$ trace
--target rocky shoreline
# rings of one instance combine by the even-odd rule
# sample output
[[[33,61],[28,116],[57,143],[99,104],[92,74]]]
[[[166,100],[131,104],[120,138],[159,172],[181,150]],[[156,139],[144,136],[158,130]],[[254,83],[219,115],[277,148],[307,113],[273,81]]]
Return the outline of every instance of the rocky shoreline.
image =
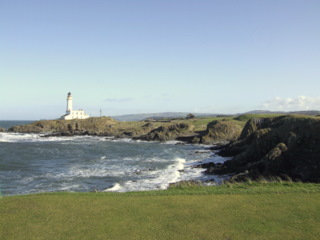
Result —
[[[205,166],[207,174],[231,174],[234,176],[228,181],[245,181],[248,179],[256,180],[261,179],[281,179],[286,180],[291,179],[295,181],[312,182],[320,183],[320,118],[311,118],[288,116],[282,116],[274,118],[255,118],[248,121],[243,130],[239,139],[228,144],[213,148],[220,151],[217,154],[223,157],[233,157],[223,164],[216,164],[212,163]]]
[[[7,131],[11,132],[34,133],[45,133],[45,137],[54,136],[64,136],[87,135],[121,138],[130,138],[134,140],[155,141],[165,141],[176,140],[195,144],[217,144],[211,150],[223,157],[232,158],[224,163],[207,163],[196,166],[206,169],[205,174],[224,175],[233,175],[229,181],[244,181],[250,178],[254,180],[262,178],[273,179],[290,179],[307,182],[320,182],[320,118],[300,115],[284,115],[275,117],[265,117],[249,118],[244,127],[233,119],[225,119],[210,121],[202,131],[196,128],[196,122],[186,121],[151,122],[142,121],[138,122],[119,122],[109,117],[97,118],[92,118],[84,120],[61,120],[39,121],[31,124],[12,127]]]
[[[79,136],[84,135],[113,137],[120,138],[131,138],[135,140],[154,141],[168,141],[175,140],[189,143],[210,144],[224,141],[224,142],[237,139],[240,135],[242,127],[233,121],[224,119],[212,121],[207,124],[203,127],[196,127],[197,120],[179,120],[155,121],[121,122],[109,117],[102,117],[100,118],[79,119],[69,120],[47,120],[34,122],[30,124],[15,126],[8,129],[8,132],[33,133],[42,133],[46,136]]]

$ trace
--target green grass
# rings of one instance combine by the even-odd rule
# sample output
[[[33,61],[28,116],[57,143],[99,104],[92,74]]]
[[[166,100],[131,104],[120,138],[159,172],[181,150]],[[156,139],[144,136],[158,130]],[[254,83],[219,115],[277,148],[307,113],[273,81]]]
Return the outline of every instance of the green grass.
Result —
[[[151,123],[155,129],[156,128],[162,126],[169,126],[176,123],[185,123],[193,125],[195,127],[192,131],[202,131],[206,130],[208,123],[209,123],[215,120],[229,119],[230,118],[231,120],[231,117],[203,117],[201,118],[187,119],[171,120],[168,122],[160,122],[162,121],[156,122],[151,122]],[[147,123],[143,121],[129,121],[127,122],[119,122],[114,125],[117,128],[129,131],[131,130],[135,130],[139,129],[144,125]]]
[[[287,182],[268,183],[264,182],[248,182],[244,183],[228,184],[216,187],[190,186],[182,186],[163,191],[121,193],[52,193],[4,197],[0,199],[0,239],[161,239],[220,239],[224,240],[247,239],[317,239],[320,234],[320,186],[316,184],[307,184]]]
[[[242,114],[244,115],[240,115],[236,117],[235,116],[235,120],[242,121],[242,122],[246,122],[251,119],[254,118],[263,118],[272,117],[276,117],[284,115],[285,114]]]
[[[190,132],[190,133],[194,132],[205,131],[207,128],[207,126],[210,122],[218,120],[230,120],[238,125],[242,128],[249,119],[256,117],[271,117],[280,116],[280,114],[245,114],[247,115],[234,116],[230,116],[208,117],[198,117],[191,119],[176,119],[178,120],[167,118],[168,122],[159,121],[151,122],[154,129],[163,126],[169,126],[176,123],[186,123],[194,126],[193,130],[185,130],[185,132]],[[124,131],[133,132],[141,130],[142,126],[147,123],[144,121],[121,121],[112,123],[113,127],[118,130]],[[100,119],[98,118],[92,120],[98,121]],[[86,123],[84,120],[82,124]]]
[[[232,119],[234,118],[232,116],[228,117],[223,116],[225,117],[201,117],[192,119],[180,120],[174,120],[173,122],[180,122],[192,124],[195,128],[194,127],[194,131],[203,131],[207,129],[207,126],[210,122],[218,120],[228,119]]]

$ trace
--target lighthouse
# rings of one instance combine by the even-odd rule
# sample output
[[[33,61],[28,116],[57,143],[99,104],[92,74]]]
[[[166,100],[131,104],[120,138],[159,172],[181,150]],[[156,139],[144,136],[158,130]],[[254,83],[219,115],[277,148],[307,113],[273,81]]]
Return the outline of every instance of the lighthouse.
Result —
[[[70,91],[67,95],[67,103],[66,114],[60,117],[60,119],[64,120],[79,119],[85,119],[89,118],[89,115],[88,115],[81,109],[77,111],[74,111],[73,109],[73,105],[71,92]]]
[[[67,96],[67,100],[66,98],[67,102],[67,105],[66,114],[70,114],[72,111],[72,97],[70,91]]]

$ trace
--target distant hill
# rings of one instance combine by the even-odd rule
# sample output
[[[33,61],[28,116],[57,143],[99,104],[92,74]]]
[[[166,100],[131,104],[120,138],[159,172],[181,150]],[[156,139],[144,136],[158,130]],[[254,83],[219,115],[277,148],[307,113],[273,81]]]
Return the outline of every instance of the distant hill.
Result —
[[[281,111],[276,111],[260,110],[255,110],[247,112],[238,114],[236,115],[247,114],[295,114],[310,115],[314,116],[315,115],[319,115],[320,113],[320,111],[316,110],[299,111],[293,111],[289,112]]]
[[[134,114],[124,115],[114,116],[110,116],[113,118],[120,121],[138,121],[148,119],[154,119],[173,118],[184,118],[191,112],[165,112],[161,113],[152,113]],[[214,117],[220,114],[197,113],[191,113],[193,114],[197,117]]]
[[[276,111],[260,110],[254,110],[252,111],[246,112],[244,113],[240,113],[236,115],[249,114],[286,114],[286,112],[282,111]]]
[[[185,118],[189,112],[163,112],[161,113],[153,113],[131,114],[123,115],[111,116],[111,117],[119,121],[139,121],[147,119],[153,119],[174,118]],[[191,113],[193,114],[197,117],[206,117],[227,116],[238,115],[247,114],[291,114],[316,115],[320,115],[320,111],[315,110],[305,111],[293,111],[291,112],[279,111],[257,110],[252,110],[254,111],[244,112],[246,113],[229,114],[207,113]]]
[[[292,114],[296,114],[311,115],[319,115],[320,113],[320,111],[315,110],[312,110],[308,111],[303,111],[289,112]]]

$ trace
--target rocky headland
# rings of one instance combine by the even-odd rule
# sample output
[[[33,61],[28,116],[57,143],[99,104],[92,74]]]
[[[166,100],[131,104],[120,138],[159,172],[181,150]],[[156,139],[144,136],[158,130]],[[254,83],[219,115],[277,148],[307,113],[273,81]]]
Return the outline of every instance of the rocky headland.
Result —
[[[262,118],[254,118],[248,121],[242,131],[239,139],[219,148],[214,148],[220,150],[218,154],[225,157],[232,157],[232,159],[227,161],[223,164],[212,164],[207,167],[206,173],[211,174],[233,174],[232,181],[242,181],[247,179],[272,178],[277,178],[298,180],[306,182],[320,182],[320,119],[315,117],[289,116],[278,116],[280,117]]]
[[[30,124],[24,125],[20,125],[9,128],[8,132],[33,133],[41,133],[51,135],[73,136],[74,135],[103,135],[105,136],[112,135],[113,131],[112,127],[117,121],[111,118],[107,117],[101,118],[91,118],[83,120],[79,119],[69,120],[43,120],[34,122]]]
[[[45,136],[72,136],[81,135],[104,136],[119,138],[131,138],[136,140],[155,141],[164,141],[177,140],[192,143],[198,143],[209,144],[224,141],[236,140],[240,135],[243,123],[239,121],[220,119],[216,120],[208,119],[180,119],[152,121],[150,120],[130,122],[124,122],[118,121],[109,117],[96,118],[65,120],[49,120],[37,121],[30,124],[15,126],[8,129],[9,132],[32,133],[41,133]]]

